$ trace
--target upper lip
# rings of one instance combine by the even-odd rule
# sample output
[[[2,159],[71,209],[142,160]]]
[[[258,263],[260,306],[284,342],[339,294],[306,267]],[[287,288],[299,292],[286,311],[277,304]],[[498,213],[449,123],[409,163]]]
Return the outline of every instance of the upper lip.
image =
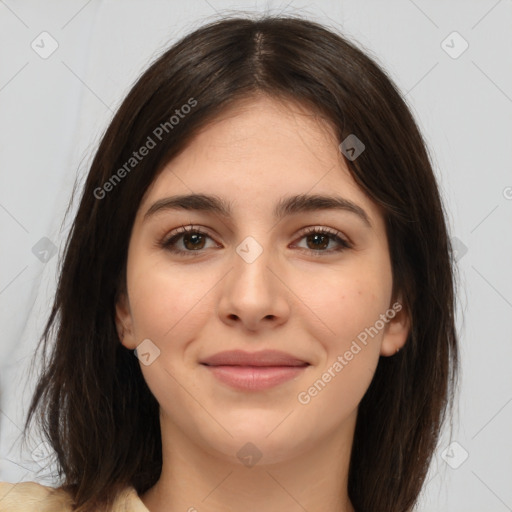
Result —
[[[240,350],[233,350],[231,351],[226,351],[215,354],[201,361],[201,364],[212,366],[258,366],[262,367],[279,366],[305,366],[310,363],[281,351],[273,350],[264,350],[250,353]]]

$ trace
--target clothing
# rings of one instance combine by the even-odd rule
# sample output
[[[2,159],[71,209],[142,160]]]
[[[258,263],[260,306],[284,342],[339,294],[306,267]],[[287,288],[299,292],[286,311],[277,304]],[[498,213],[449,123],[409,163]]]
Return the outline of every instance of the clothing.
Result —
[[[0,512],[72,512],[71,504],[73,499],[66,492],[61,489],[56,489],[33,482],[26,482],[14,483],[0,482]],[[136,491],[133,487],[128,487],[120,494],[111,508],[110,512],[149,512],[139,497]]]

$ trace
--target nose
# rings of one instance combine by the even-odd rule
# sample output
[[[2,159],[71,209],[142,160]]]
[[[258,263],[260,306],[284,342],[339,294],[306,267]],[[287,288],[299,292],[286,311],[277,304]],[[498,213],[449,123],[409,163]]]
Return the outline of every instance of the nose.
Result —
[[[257,249],[253,246],[241,245],[233,255],[233,266],[222,282],[221,295],[218,305],[218,312],[220,320],[232,327],[238,325],[245,330],[253,332],[268,329],[272,329],[286,322],[290,314],[290,292],[285,283],[286,279],[280,266],[271,250],[265,248],[254,260],[253,258],[261,249],[255,254],[249,252]],[[249,251],[244,252],[249,246]]]

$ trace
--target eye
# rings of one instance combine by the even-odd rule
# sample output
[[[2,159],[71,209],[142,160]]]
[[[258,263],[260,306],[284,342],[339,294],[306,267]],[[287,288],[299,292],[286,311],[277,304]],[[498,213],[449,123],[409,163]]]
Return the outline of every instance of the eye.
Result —
[[[186,226],[182,226],[170,236],[161,241],[158,245],[162,248],[172,253],[187,256],[200,256],[205,248],[207,239],[213,240],[207,233],[191,225]],[[307,247],[299,247],[299,249],[318,256],[342,251],[351,248],[351,244],[341,237],[338,231],[325,228],[309,227],[301,233],[300,240],[305,239]],[[337,247],[326,250],[329,246],[333,241]]]
[[[330,254],[330,253],[343,251],[352,247],[350,243],[344,239],[338,231],[327,228],[310,227],[301,233],[300,239],[305,239],[307,247],[302,249],[317,256],[320,256],[326,253]],[[331,241],[336,243],[337,247],[333,249],[325,250],[329,245]]]
[[[184,254],[192,256],[197,256],[200,254],[193,254],[198,253],[204,248],[206,239],[212,239],[208,234],[192,225],[188,226],[181,226],[178,230],[178,232],[163,240],[159,245],[163,248],[173,253],[180,254]],[[185,250],[178,247],[178,241],[182,238],[182,243]]]

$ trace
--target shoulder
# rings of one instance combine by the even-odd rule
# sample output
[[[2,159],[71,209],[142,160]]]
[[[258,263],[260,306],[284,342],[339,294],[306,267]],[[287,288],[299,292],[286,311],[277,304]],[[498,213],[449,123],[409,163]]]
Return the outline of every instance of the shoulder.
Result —
[[[45,486],[35,482],[22,482],[16,483],[0,482],[0,512],[27,512],[31,511],[46,512],[71,512],[72,498],[63,490]]]
[[[26,482],[14,483],[0,482],[0,512],[73,512],[72,505],[73,501],[70,495],[62,489],[45,486],[35,482]],[[149,512],[139,497],[136,491],[133,487],[127,487],[118,495],[112,507],[112,512]]]

